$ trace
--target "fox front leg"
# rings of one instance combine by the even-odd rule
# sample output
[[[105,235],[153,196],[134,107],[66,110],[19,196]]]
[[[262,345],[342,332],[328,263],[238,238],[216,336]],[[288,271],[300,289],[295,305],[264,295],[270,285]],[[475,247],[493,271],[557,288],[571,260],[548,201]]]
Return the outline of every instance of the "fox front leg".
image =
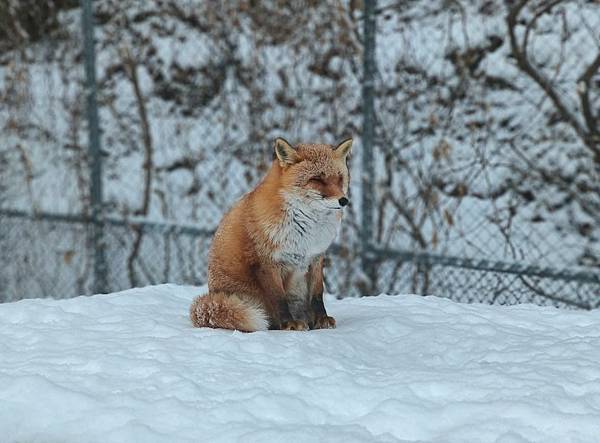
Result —
[[[322,293],[319,295],[315,295],[312,299],[311,306],[314,314],[313,329],[332,329],[336,327],[336,322],[334,318],[330,316],[328,316],[324,306],[323,300]]]
[[[311,322],[311,329],[328,329],[335,328],[336,324],[335,319],[327,314],[323,301],[323,258],[321,257],[310,266],[308,274],[308,283],[310,299],[310,307],[312,320]]]
[[[292,316],[286,295],[281,273],[277,267],[273,266],[266,266],[257,269],[256,274],[261,290],[268,302],[268,305],[272,308],[269,316],[270,324],[269,329],[294,330],[307,330],[308,326],[307,322],[295,320]]]
[[[287,300],[283,299],[279,301],[280,330],[294,330],[301,331],[308,330],[309,328],[307,321],[303,319],[299,318],[294,319],[290,311],[290,308]]]
[[[299,325],[301,330],[309,329],[312,319],[310,308],[310,294],[308,290],[306,270],[289,270],[284,277],[285,281],[285,289],[287,302],[292,319]]]

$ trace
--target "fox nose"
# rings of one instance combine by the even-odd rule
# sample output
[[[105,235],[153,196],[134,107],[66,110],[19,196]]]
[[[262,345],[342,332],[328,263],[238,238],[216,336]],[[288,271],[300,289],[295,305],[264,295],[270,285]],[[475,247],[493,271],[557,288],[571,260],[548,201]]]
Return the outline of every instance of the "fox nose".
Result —
[[[348,205],[349,201],[346,197],[343,197],[338,200],[339,204],[343,207],[347,205]]]

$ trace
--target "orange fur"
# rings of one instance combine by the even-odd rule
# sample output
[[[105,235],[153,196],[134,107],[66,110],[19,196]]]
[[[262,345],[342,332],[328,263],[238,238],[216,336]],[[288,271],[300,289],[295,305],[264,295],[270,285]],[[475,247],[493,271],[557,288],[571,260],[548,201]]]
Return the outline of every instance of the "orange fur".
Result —
[[[268,173],[257,187],[238,201],[222,220],[213,239],[209,254],[208,277],[209,294],[195,300],[190,310],[191,322],[198,327],[204,326],[248,331],[257,330],[250,317],[255,318],[257,310],[262,312],[270,327],[276,329],[307,329],[309,325],[320,327],[333,327],[336,322],[322,320],[326,310],[318,308],[323,313],[304,315],[300,307],[304,290],[309,308],[313,297],[322,307],[322,255],[333,238],[320,238],[322,229],[306,225],[298,231],[299,253],[289,255],[291,237],[286,234],[298,221],[293,218],[295,205],[307,201],[303,214],[312,208],[309,197],[318,200],[315,204],[325,205],[347,195],[349,177],[345,159],[351,145],[350,139],[337,147],[320,144],[301,144],[294,148],[281,139],[277,139],[275,149],[277,154]],[[307,214],[308,220],[322,216],[330,223],[339,223],[342,208],[323,209],[319,206],[318,212]],[[286,314],[295,309],[296,315]]]
[[[262,308],[254,303],[246,301],[235,295],[227,295],[223,293],[212,293],[206,295],[197,297],[190,307],[190,318],[194,327],[208,327],[215,328],[234,329],[246,332],[250,332],[267,329],[268,323],[266,316]]]

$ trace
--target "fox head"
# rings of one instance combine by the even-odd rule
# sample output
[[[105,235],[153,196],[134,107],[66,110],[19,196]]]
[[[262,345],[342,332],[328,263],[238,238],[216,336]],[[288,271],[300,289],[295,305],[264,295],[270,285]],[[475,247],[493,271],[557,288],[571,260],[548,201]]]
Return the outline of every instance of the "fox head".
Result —
[[[346,160],[351,150],[352,139],[347,139],[336,146],[323,144],[300,144],[295,147],[282,138],[276,138],[274,145],[274,168],[279,168],[281,185],[286,198],[295,200],[316,210],[332,210],[341,209],[349,203],[348,195],[349,173]]]

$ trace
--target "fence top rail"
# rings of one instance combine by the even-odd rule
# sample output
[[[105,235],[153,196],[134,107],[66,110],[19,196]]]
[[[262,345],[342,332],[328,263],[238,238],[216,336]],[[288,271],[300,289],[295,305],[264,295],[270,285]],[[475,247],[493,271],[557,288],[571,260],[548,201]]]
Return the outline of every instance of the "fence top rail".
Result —
[[[501,273],[525,275],[555,280],[570,281],[600,285],[600,272],[560,269],[519,262],[511,262],[444,255],[427,252],[410,251],[400,249],[380,248],[371,246],[368,251],[370,258],[376,262],[387,259],[409,261],[426,265],[437,265]],[[121,227],[131,227],[165,233],[177,233],[185,235],[211,237],[215,230],[198,228],[192,225],[183,225],[175,223],[151,221],[140,217],[121,219],[114,217],[104,217],[103,222],[109,225]],[[31,220],[44,220],[71,223],[93,223],[92,216],[41,212],[30,212],[18,210],[0,209],[0,217],[24,218]],[[333,244],[331,251],[339,254],[344,248]]]
[[[425,252],[420,252],[383,248],[371,247],[369,252],[374,260],[383,258],[416,262],[427,265],[436,265],[502,273],[525,275],[564,281],[572,281],[583,283],[600,284],[600,272],[563,269],[559,269],[518,262],[509,262],[494,260],[458,257]]]
[[[197,236],[212,237],[215,231],[211,229],[204,229],[188,224],[182,224],[171,222],[162,222],[150,220],[142,217],[120,218],[110,216],[106,216],[98,221],[110,226],[125,227],[131,227],[165,233],[175,233],[192,236]],[[30,212],[18,210],[0,209],[0,217],[23,218],[31,220],[44,220],[56,222],[90,224],[95,222],[91,215],[75,214],[67,214],[44,212]]]

